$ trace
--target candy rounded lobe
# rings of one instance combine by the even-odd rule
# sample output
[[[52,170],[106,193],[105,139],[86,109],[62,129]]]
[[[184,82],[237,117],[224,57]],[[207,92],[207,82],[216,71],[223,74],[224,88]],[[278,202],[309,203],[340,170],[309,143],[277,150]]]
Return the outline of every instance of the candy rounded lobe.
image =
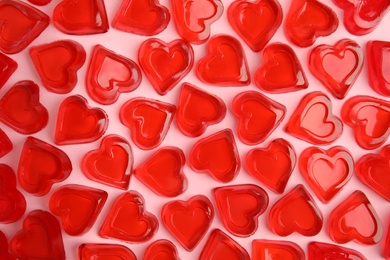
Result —
[[[293,242],[287,241],[272,240],[260,239],[255,239],[252,243],[252,259],[255,260],[273,259],[294,260],[305,260],[305,254],[303,250],[300,246]]]
[[[180,259],[176,246],[170,241],[165,239],[162,239],[155,241],[152,243],[146,248],[142,259],[147,260],[180,260]]]
[[[130,260],[135,260],[137,259],[134,253],[127,247],[122,245],[116,244],[104,244],[86,243],[82,243],[78,248],[78,255],[80,260],[102,259],[106,259],[111,260],[109,259]]]
[[[2,88],[7,81],[16,70],[18,67],[18,63],[14,60],[6,55],[2,53],[0,53],[0,88]]]
[[[389,62],[390,58],[389,52],[390,48],[390,42],[382,41],[368,41],[366,47],[366,56],[368,73],[369,83],[372,88],[378,93],[386,97],[390,97],[390,72],[387,68],[390,66]]]
[[[338,259],[343,260],[341,259],[350,260],[367,260],[362,254],[355,250],[335,245],[326,243],[318,242],[310,242],[308,246],[308,260],[317,260],[334,259]]]
[[[12,255],[9,251],[8,241],[6,236],[5,235],[1,230],[0,232],[0,257],[4,259],[5,260],[16,260],[15,256]]]

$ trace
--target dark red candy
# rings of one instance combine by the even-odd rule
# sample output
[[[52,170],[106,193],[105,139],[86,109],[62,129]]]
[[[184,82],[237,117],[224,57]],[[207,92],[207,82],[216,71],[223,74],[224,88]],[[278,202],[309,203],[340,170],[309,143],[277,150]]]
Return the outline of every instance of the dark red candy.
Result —
[[[15,256],[14,256],[9,252],[8,243],[7,237],[5,235],[1,230],[0,233],[0,259],[5,260],[16,260]]]
[[[135,260],[137,259],[134,253],[127,247],[122,245],[116,244],[103,244],[83,243],[78,248],[78,255],[80,260],[89,260],[93,259],[110,260]]]
[[[252,243],[252,260],[269,260],[273,259],[288,260],[305,260],[305,254],[302,248],[295,243],[287,241],[271,240],[259,239],[255,239]]]
[[[344,260],[367,260],[362,254],[355,250],[335,245],[326,243],[318,242],[310,242],[308,246],[308,260],[327,260],[331,259]]]
[[[10,77],[16,70],[18,66],[17,62],[13,60],[13,59],[2,53],[0,53],[0,87],[1,89],[6,82],[7,82]]]
[[[0,158],[4,156],[10,152],[13,148],[13,144],[9,138],[6,134],[1,128],[0,131]]]
[[[144,260],[180,260],[176,246],[171,242],[168,240],[164,239],[160,239],[150,244],[145,250],[143,257]]]
[[[52,1],[50,0],[28,0],[29,2],[36,5],[43,6],[48,4]]]
[[[386,97],[390,97],[390,70],[388,69],[390,66],[390,42],[382,41],[368,41],[366,47],[366,57],[368,73],[369,81],[370,86],[378,93]]]

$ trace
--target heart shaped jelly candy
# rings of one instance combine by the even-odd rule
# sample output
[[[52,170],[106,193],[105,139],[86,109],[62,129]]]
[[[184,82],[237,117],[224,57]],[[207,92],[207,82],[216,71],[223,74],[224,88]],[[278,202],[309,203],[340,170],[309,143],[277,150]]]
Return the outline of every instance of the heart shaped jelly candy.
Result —
[[[0,88],[7,82],[11,75],[15,72],[18,67],[18,63],[11,58],[6,55],[2,53],[0,53]]]
[[[167,240],[163,239],[161,239],[154,242],[148,246],[145,250],[144,254],[143,259],[158,260],[180,260],[176,246],[171,242]]]
[[[5,260],[16,260],[15,256],[12,255],[9,251],[7,238],[3,232],[1,230],[0,233],[0,258],[1,258]]]
[[[0,158],[4,156],[10,152],[13,148],[13,144],[9,138],[6,134],[1,128],[0,131]]]
[[[78,255],[80,260],[103,259],[112,260],[116,259],[131,260],[135,260],[137,259],[134,253],[127,247],[122,245],[116,244],[100,244],[84,243],[79,246],[78,251]]]
[[[311,260],[318,260],[333,259],[344,260],[342,259],[349,260],[366,260],[366,258],[360,253],[352,249],[347,248],[331,244],[319,242],[310,242],[308,246],[308,259]]]
[[[366,47],[366,57],[368,73],[369,81],[370,86],[378,93],[384,96],[390,97],[390,70],[386,69],[390,66],[389,60],[390,62],[390,42],[382,41],[368,41]]]
[[[291,260],[305,260],[305,254],[303,250],[300,246],[293,242],[287,241],[270,240],[260,239],[255,239],[252,243],[252,259],[255,260],[276,259]]]

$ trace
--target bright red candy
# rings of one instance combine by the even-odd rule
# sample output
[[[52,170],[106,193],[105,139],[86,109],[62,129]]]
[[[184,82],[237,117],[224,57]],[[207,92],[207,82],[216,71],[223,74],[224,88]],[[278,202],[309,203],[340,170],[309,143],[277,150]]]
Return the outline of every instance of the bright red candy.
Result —
[[[0,121],[2,122],[16,131],[22,134],[32,134],[38,132],[46,126],[48,121],[48,110],[39,102],[39,87],[33,81],[28,80],[18,82],[6,92],[0,100]]]
[[[151,99],[138,97],[139,98],[134,98],[124,103],[120,110],[120,122],[130,129],[131,138],[135,145],[141,149],[148,150],[155,148],[161,144],[165,137],[168,131],[176,111],[176,107],[174,105]]]
[[[312,50],[309,55],[309,68],[312,73],[328,90],[333,96],[339,99],[343,99],[347,94],[359,75],[363,67],[364,54],[362,49],[355,41],[348,39],[342,39],[333,46],[324,44],[319,45]]]
[[[62,226],[65,232],[74,236],[81,235],[87,232],[92,226],[96,220],[106,201],[109,194],[105,191],[80,185],[70,184],[71,185],[66,185],[55,191],[52,195],[49,202],[50,211],[55,215],[61,218]]]
[[[331,259],[344,260],[367,260],[362,254],[352,249],[347,248],[331,244],[319,242],[310,242],[308,246],[308,260],[327,260]]]
[[[333,210],[329,216],[328,221],[327,231],[331,239],[336,243],[343,244],[352,241],[365,245],[370,245],[377,244],[382,238],[383,229],[381,221],[372,205],[364,193],[358,190],[353,193],[336,207]]]
[[[25,142],[20,156],[17,174],[19,183],[24,190],[37,196],[42,196],[48,193],[54,183],[60,182],[68,178],[72,170],[72,165],[68,156],[61,150],[45,142],[33,137],[28,137]]]
[[[28,0],[29,2],[36,5],[43,6],[48,4],[52,1],[50,0]]]
[[[166,197],[175,197],[183,193],[187,189],[188,181],[183,172],[183,170],[185,163],[185,155],[181,149],[174,147],[165,147],[159,149],[154,153],[134,170],[134,175],[145,185],[158,195]]]
[[[0,87],[1,89],[6,82],[7,82],[10,77],[16,70],[18,66],[17,62],[12,59],[6,55],[2,53],[0,53]]]
[[[368,41],[366,47],[366,56],[368,73],[369,81],[370,86],[378,93],[384,96],[390,97],[390,70],[388,69],[390,66],[390,42],[380,41]]]
[[[178,254],[176,246],[171,242],[167,240],[163,239],[161,239],[154,242],[148,246],[145,250],[143,257],[144,260],[180,260],[180,258]]]
[[[192,197],[187,201],[177,200],[169,202],[163,206],[161,213],[161,218],[162,222],[167,229],[187,251],[192,251],[198,244],[209,228],[214,217],[214,210],[212,204],[208,198],[202,195],[197,195]]]
[[[229,129],[225,129],[197,141],[193,146],[190,152],[188,162],[190,167],[196,172],[209,174],[212,178],[220,182],[226,183],[232,181],[237,175],[241,164],[240,159],[232,131]]]
[[[385,100],[378,99],[370,96],[354,96],[345,102],[341,110],[341,116],[345,124],[351,127],[354,132],[355,139],[359,146],[365,149],[375,149],[384,144],[390,135],[390,102]]]
[[[164,6],[160,4],[158,0],[123,0],[113,20],[112,25],[115,28],[119,30],[135,34],[149,36],[158,34],[164,30],[167,26],[170,20],[170,14],[168,9]]]
[[[301,65],[293,49],[288,45],[281,43],[273,43],[266,47],[263,52],[263,63],[256,71],[254,78],[256,86],[262,90],[271,93],[283,93],[295,91],[307,88],[309,84]]]
[[[314,236],[318,234],[322,228],[323,222],[322,214],[311,196],[302,184],[298,184],[296,187],[286,194],[274,204],[270,210],[268,217],[268,226],[272,232],[280,236],[287,236],[295,232],[305,236]]]
[[[135,191],[128,191],[119,196],[111,207],[98,234],[104,238],[110,238],[132,243],[142,243],[148,241],[154,236],[158,229],[159,223],[156,217],[152,214],[146,211],[144,200],[141,194]]]
[[[143,42],[139,50],[138,56],[140,65],[150,83],[159,95],[165,95],[174,87],[188,74],[192,67],[194,62],[194,53],[191,45],[185,41],[181,39],[166,43],[156,38],[152,38]]]
[[[106,135],[103,139],[99,148],[89,152],[82,158],[81,167],[83,172],[89,179],[114,187],[126,190],[128,189],[133,167],[133,155],[131,147],[127,140],[120,136],[116,135]]]
[[[133,252],[129,248],[122,245],[116,244],[100,244],[84,243],[79,246],[78,251],[78,255],[80,260],[89,260],[93,259],[106,260],[135,260],[137,259]]]
[[[223,12],[223,4],[221,0],[205,0],[201,1],[185,0],[171,0],[172,15],[176,29],[178,33],[182,38],[191,43],[198,44],[204,43],[209,38],[210,34],[210,28],[212,23],[218,20],[221,16]]]
[[[4,156],[10,152],[13,148],[13,145],[11,141],[4,131],[1,128],[0,131],[0,158]]]
[[[258,227],[258,217],[265,212],[268,205],[268,195],[261,187],[251,184],[242,184],[238,185],[234,185],[215,188],[213,191],[213,195],[215,200],[217,209],[221,220],[225,228],[234,235],[241,237],[247,237],[255,233]]]
[[[105,6],[103,0],[62,0],[55,8],[52,15],[52,19],[54,26],[62,32],[67,34],[74,35],[86,35],[104,33],[108,31],[109,27]]]
[[[314,44],[318,36],[327,36],[336,31],[339,23],[336,13],[329,7],[316,0],[292,0],[285,22],[285,31],[287,39],[299,47],[308,47]]]
[[[245,158],[245,163],[248,173],[275,192],[280,194],[284,192],[285,188],[295,166],[296,162],[296,154],[294,148],[291,143],[281,138],[273,140],[266,148],[256,148],[249,151]]]
[[[95,141],[101,137],[105,132],[108,126],[108,117],[104,110],[97,108],[91,108],[85,98],[80,95],[73,95],[75,96],[70,96],[63,100],[59,107],[54,138],[54,142],[58,145],[75,144],[87,143]]]
[[[341,120],[336,116],[332,114],[332,106],[331,101],[323,92],[316,91],[305,95],[301,100],[297,107],[293,112],[285,128],[286,132],[300,139],[316,145],[327,145],[333,142],[339,138],[343,130],[343,125]]]
[[[221,259],[238,260],[250,260],[250,257],[246,250],[238,243],[231,238],[226,234],[219,229],[215,229],[210,235],[199,257],[199,260]]]
[[[245,54],[239,41],[233,37],[228,35],[219,34],[212,37],[209,41],[207,47],[207,54],[202,58],[199,61],[196,68],[196,74],[201,81],[208,84],[219,86],[245,86],[250,84],[251,80],[247,62]]]
[[[41,210],[34,210],[27,215],[24,220],[22,229],[16,233],[10,242],[10,250],[15,257],[20,260],[43,259],[49,259],[64,260],[66,259],[64,247],[60,225],[55,217],[48,212]]]
[[[344,10],[344,24],[346,28],[351,34],[358,35],[364,35],[369,33],[373,31],[379,24],[382,19],[386,14],[389,10],[390,2],[389,0],[356,0],[352,1],[346,0],[332,0],[335,4]]]
[[[46,29],[50,22],[50,18],[46,14],[35,8],[21,1],[9,0],[4,0],[0,2],[0,15],[2,22],[2,26],[0,32],[0,50],[8,54],[12,54],[17,53],[23,50]]]
[[[228,20],[231,26],[253,51],[257,52],[261,51],[270,40],[281,24],[283,16],[282,9],[278,1],[274,0],[257,0],[254,2],[243,0],[232,2],[228,9]]]
[[[390,219],[389,217],[387,232],[385,239],[384,237],[383,250],[383,255],[386,259],[390,259]]]
[[[16,259],[9,251],[7,238],[1,230],[0,232],[0,259],[7,260],[16,260]]]
[[[59,94],[63,94],[71,92],[77,84],[77,71],[81,68],[85,61],[86,57],[86,53],[82,45],[72,40],[59,40],[51,43],[35,46],[30,49],[30,56],[39,75],[44,86],[50,91]]]
[[[233,113],[238,122],[236,131],[240,140],[244,143],[249,145],[253,145],[261,143],[274,131],[284,118],[286,111],[285,106],[273,100],[258,92],[252,91],[246,91],[237,95],[232,102],[232,107]]]
[[[95,101],[101,104],[108,105],[115,103],[121,93],[125,93],[133,91],[140,85],[142,77],[141,72],[138,66],[135,62],[104,47],[98,44],[96,44],[93,50],[86,76],[86,89],[90,97]]]
[[[390,145],[386,145],[388,146],[383,147],[379,154],[370,153],[363,156],[356,162],[356,168],[355,172],[360,181],[376,192],[385,199],[390,202]]]
[[[292,242],[286,241],[269,240],[261,239],[255,239],[252,243],[252,260],[266,260],[270,259],[297,260],[305,260],[305,254],[303,250],[296,244]]]
[[[306,148],[301,154],[299,158],[299,170],[303,177],[320,200],[324,203],[328,203],[348,182],[354,173],[354,161],[352,155],[346,148],[340,146],[336,146],[326,150],[315,147]]]
[[[25,198],[21,192],[17,189],[16,184],[16,177],[14,171],[9,166],[4,164],[0,164],[0,223],[12,223],[16,221],[21,218],[24,213],[26,209],[26,202]],[[1,249],[0,251],[0,260],[1,258]]]
[[[209,125],[216,124],[223,120],[226,114],[226,105],[220,97],[209,93],[188,83],[183,83],[179,96],[178,106],[176,116],[176,123],[181,132],[186,135],[192,137],[196,137],[202,135],[206,130]]]

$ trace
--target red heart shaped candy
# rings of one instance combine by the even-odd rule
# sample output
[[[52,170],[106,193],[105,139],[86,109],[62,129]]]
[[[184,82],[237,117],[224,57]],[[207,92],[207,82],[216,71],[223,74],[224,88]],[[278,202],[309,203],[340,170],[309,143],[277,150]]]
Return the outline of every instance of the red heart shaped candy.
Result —
[[[390,97],[390,70],[386,69],[390,67],[390,42],[380,41],[368,41],[366,47],[366,56],[368,73],[369,81],[370,86],[378,93],[384,96]]]
[[[137,259],[133,252],[127,247],[122,245],[116,244],[100,244],[84,243],[79,246],[78,251],[78,255],[80,260],[103,259],[111,260],[118,259],[123,260],[135,260]]]
[[[305,254],[302,248],[295,243],[294,242],[273,240],[255,239],[252,243],[252,260],[278,259],[289,260],[305,260]]]
[[[154,260],[180,260],[180,258],[178,254],[176,246],[171,242],[167,240],[163,239],[161,239],[154,242],[148,246],[145,250],[144,254],[143,259]]]
[[[52,1],[50,0],[28,0],[29,2],[34,4],[36,5],[43,6],[48,4]]]
[[[9,251],[7,238],[3,232],[1,230],[0,233],[0,258],[6,260],[16,260],[16,259]]]
[[[4,131],[1,128],[0,131],[0,158],[4,156],[10,152],[13,148],[13,145],[11,141]]]
[[[308,259],[311,260],[329,259],[348,260],[367,260],[362,254],[355,250],[335,245],[326,243],[318,242],[310,242],[308,246]]]
[[[2,53],[0,53],[0,88],[7,82],[10,77],[16,70],[18,66],[17,62],[12,59],[4,54]]]
[[[383,239],[385,239],[383,245],[383,251],[382,249],[383,254],[382,254],[386,259],[390,258],[390,217],[389,219],[387,231],[387,234],[385,238]]]

